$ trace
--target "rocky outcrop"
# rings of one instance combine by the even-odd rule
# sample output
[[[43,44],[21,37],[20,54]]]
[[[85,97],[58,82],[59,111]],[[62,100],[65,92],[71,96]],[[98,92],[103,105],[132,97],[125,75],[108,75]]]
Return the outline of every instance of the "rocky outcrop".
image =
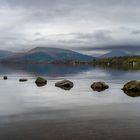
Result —
[[[74,86],[73,82],[72,82],[68,80],[61,80],[63,81],[56,82],[55,85],[57,87],[59,87],[65,90],[69,90]]]
[[[94,82],[91,86],[91,87],[94,91],[98,91],[99,92],[104,91],[104,90],[109,88],[109,86],[104,82]]]

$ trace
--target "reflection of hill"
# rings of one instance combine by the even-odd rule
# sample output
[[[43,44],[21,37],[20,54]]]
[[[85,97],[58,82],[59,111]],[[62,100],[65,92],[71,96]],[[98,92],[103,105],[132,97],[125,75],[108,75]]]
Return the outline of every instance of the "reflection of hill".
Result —
[[[140,69],[140,65],[138,65],[138,64],[134,66],[130,64],[120,65],[122,64],[111,64],[109,65],[105,64],[102,64],[98,65],[94,65],[94,67],[97,67],[102,69],[111,70],[115,70],[128,71],[139,71]]]
[[[35,75],[44,75],[53,77],[69,75],[73,75],[77,74],[81,72],[88,71],[88,70],[93,68],[92,66],[86,65],[79,65],[75,66],[73,65],[62,65],[58,64],[60,65],[49,64],[43,65],[45,64],[24,64],[26,65],[20,64],[9,64],[7,65],[0,65],[0,69],[3,69],[3,71],[0,71],[1,74],[5,74],[14,71],[14,72],[18,72],[19,74],[19,72],[23,73],[23,72]]]
[[[1,75],[11,73],[12,72],[11,69],[4,66],[0,64],[0,73]]]

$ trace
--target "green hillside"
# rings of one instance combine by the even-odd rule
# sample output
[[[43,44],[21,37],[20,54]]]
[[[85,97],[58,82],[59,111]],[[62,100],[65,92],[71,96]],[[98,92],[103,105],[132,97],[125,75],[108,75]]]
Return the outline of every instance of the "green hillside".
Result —
[[[94,65],[97,66],[104,67],[108,68],[107,67],[111,68],[120,69],[125,69],[129,70],[127,69],[132,70],[130,69],[140,70],[140,56],[126,56],[122,57],[117,57],[107,58],[97,59],[94,61],[93,62]]]
[[[94,62],[99,63],[131,63],[135,62],[140,63],[140,56],[126,56],[122,57],[118,57],[106,58],[98,59]]]

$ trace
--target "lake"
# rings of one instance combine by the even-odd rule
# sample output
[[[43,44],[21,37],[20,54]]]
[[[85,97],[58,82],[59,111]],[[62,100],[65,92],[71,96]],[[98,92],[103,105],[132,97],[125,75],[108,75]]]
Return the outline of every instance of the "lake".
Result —
[[[121,89],[125,83],[131,80],[140,80],[140,71],[130,70],[105,69],[91,66],[92,65],[80,65],[76,66],[62,65],[52,65],[54,64],[42,65],[37,64],[19,65],[0,65],[0,136],[0,140],[71,140],[109,140],[140,139],[140,108],[139,110],[140,102],[140,97],[131,97],[124,93]],[[56,82],[63,79],[67,79],[74,82],[74,87],[70,90],[64,90],[54,86]],[[102,92],[93,91],[90,87],[91,84],[97,81],[104,81],[109,85],[109,89]],[[37,76],[41,76],[47,79],[47,85],[42,87],[36,87],[35,81]],[[27,78],[28,82],[19,82],[19,78]],[[8,80],[3,80],[4,75],[8,76]]]

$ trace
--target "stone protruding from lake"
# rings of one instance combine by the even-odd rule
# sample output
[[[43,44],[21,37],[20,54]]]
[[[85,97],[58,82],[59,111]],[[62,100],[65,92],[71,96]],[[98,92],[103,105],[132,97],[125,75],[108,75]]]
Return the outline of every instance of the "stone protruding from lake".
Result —
[[[3,79],[6,80],[9,78],[6,76],[4,76]]]
[[[139,97],[140,95],[140,81],[132,80],[134,81],[131,81],[125,84],[123,88],[122,89],[126,95],[130,96],[131,97]]]
[[[127,91],[140,92],[140,81],[132,80],[134,81],[129,81],[131,82],[126,83],[122,89],[123,91]]]
[[[61,80],[63,81],[56,82],[55,85],[57,87],[59,87],[65,90],[71,90],[69,89],[73,88],[74,85],[73,82],[72,82],[68,80]]]
[[[41,77],[38,77],[35,82],[38,87],[45,86],[47,84],[47,80]]]
[[[96,91],[100,92],[105,90],[109,88],[109,86],[104,82],[94,82],[91,86],[91,88],[95,91]]]
[[[20,81],[18,82],[24,82],[28,81],[28,79],[22,78],[18,80]]]

